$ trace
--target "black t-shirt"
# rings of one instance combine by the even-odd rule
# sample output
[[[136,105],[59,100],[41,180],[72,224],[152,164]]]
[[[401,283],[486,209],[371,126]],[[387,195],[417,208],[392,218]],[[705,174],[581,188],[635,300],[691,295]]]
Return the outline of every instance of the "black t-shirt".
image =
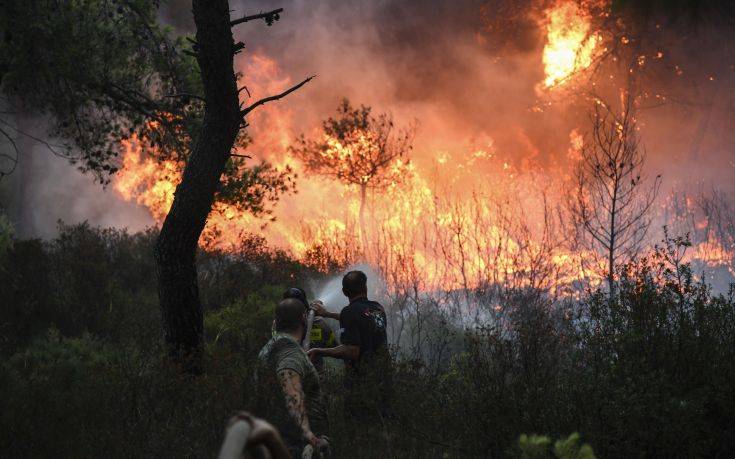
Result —
[[[385,311],[382,305],[366,298],[360,298],[354,300],[340,312],[340,319],[341,335],[340,340],[341,344],[354,345],[359,346],[360,350],[359,362],[368,359],[379,352],[386,351],[387,339],[387,333],[386,329],[387,321]]]

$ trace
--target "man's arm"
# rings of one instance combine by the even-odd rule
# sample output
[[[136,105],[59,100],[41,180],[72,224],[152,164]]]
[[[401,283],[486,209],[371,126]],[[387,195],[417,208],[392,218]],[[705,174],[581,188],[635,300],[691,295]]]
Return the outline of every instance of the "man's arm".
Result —
[[[354,361],[359,360],[360,351],[360,347],[356,345],[343,344],[332,348],[318,348],[310,349],[307,353],[311,359],[321,356]]]
[[[303,438],[316,447],[318,439],[311,430],[306,410],[305,397],[302,386],[301,379],[298,373],[290,369],[284,369],[278,372],[278,377],[284,393],[287,409],[289,414],[301,428]]]
[[[274,459],[290,459],[291,456],[277,429],[265,420],[253,416],[247,412],[240,412],[228,421],[225,438],[220,449],[219,459],[242,459],[244,451],[253,452],[264,447]]]
[[[314,310],[316,315],[327,318],[338,320],[340,319],[340,314],[332,312],[326,310],[322,302],[318,300],[311,303],[311,305]]]

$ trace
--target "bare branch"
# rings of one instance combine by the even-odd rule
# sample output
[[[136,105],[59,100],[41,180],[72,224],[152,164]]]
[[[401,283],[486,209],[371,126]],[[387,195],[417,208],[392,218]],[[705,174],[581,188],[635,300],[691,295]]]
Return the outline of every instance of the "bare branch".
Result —
[[[12,166],[8,172],[0,170],[0,180],[5,176],[13,173],[17,167],[19,161],[20,153],[19,149],[14,139],[4,130],[0,127],[0,134],[7,139],[10,143],[12,147],[15,152],[15,157],[11,156],[4,153],[0,153],[0,157],[8,159],[12,162]]]
[[[73,159],[73,157],[58,150],[69,150],[69,148],[63,145],[52,144],[48,142],[25,131],[19,129],[1,118],[0,119],[0,123],[3,124],[14,131],[18,134],[29,138],[41,144],[47,148],[50,152],[56,156],[66,159]],[[6,132],[3,132],[4,136],[8,137],[8,141],[11,140],[8,136]],[[14,146],[16,144],[13,142]]]
[[[204,101],[206,101],[204,97],[195,94],[189,93],[174,93],[176,94],[171,94],[165,95],[165,97],[170,98],[190,98],[199,100]]]
[[[307,78],[298,84],[277,95],[271,96],[261,99],[257,101],[245,108],[240,112],[241,117],[244,117],[256,108],[268,102],[278,100],[297,90],[317,76],[314,75]]]
[[[231,21],[230,24],[231,26],[235,26],[242,23],[254,20],[261,19],[265,20],[266,24],[270,26],[273,22],[279,20],[279,15],[283,12],[283,8],[278,8],[278,9],[263,13],[247,16],[243,16],[242,18]]]

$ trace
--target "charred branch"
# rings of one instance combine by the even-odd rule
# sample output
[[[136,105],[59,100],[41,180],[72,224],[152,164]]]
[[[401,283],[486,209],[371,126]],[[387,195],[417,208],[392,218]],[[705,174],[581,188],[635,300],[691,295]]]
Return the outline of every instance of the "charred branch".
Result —
[[[242,18],[231,21],[230,24],[233,27],[239,24],[250,21],[259,19],[263,19],[268,26],[270,26],[276,21],[280,20],[280,15],[283,11],[283,8],[278,8],[278,9],[267,12],[257,14],[248,16],[243,16]]]
[[[281,99],[282,98],[297,90],[316,77],[316,75],[312,75],[296,85],[290,88],[279,94],[271,96],[261,99],[257,101],[245,108],[241,110],[240,114],[241,118],[246,116],[256,108],[269,102]]]
[[[171,98],[196,99],[204,102],[206,101],[204,97],[195,94],[189,93],[178,93],[174,94],[169,94],[164,97]]]

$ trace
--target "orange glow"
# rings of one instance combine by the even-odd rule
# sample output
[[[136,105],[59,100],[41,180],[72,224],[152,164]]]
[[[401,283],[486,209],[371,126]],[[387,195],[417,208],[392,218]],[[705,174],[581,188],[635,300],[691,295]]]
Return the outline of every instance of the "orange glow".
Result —
[[[558,214],[568,194],[572,165],[579,161],[586,141],[581,128],[569,131],[569,142],[557,152],[567,162],[541,167],[529,159],[501,150],[490,136],[458,142],[439,139],[414,146],[412,161],[402,160],[389,164],[392,179],[382,188],[368,191],[365,213],[368,221],[363,236],[360,227],[360,187],[310,175],[288,149],[300,131],[288,102],[277,102],[262,107],[249,119],[252,142],[244,152],[256,160],[265,159],[279,168],[291,167],[298,176],[298,194],[284,196],[274,211],[275,220],[267,223],[233,207],[216,203],[201,239],[201,246],[226,250],[238,245],[244,232],[262,234],[271,245],[288,251],[292,256],[319,269],[365,261],[377,269],[394,289],[428,291],[483,288],[492,285],[547,288],[558,294],[573,293],[568,286],[577,281],[599,282],[594,254],[568,249],[569,229],[562,226]],[[543,85],[548,89],[563,84],[576,72],[590,66],[602,43],[599,35],[591,32],[591,17],[573,1],[559,2],[546,11],[547,43],[542,55],[546,73]],[[170,208],[183,165],[173,162],[158,163],[142,149],[134,138],[124,145],[123,165],[112,186],[124,199],[144,205],[160,225]],[[282,74],[274,60],[256,53],[235,64],[247,78],[248,89],[254,99],[278,92],[294,83]],[[343,160],[373,149],[375,140],[366,133],[356,131],[354,146],[345,145],[332,138],[325,139],[329,146],[322,154]],[[696,256],[712,263],[730,262],[734,258],[720,245],[709,243],[695,247]],[[306,132],[312,139],[318,133]],[[526,150],[534,151],[531,142]]]
[[[591,32],[591,18],[589,14],[581,9],[575,1],[564,1],[558,3],[547,10],[545,16],[547,41],[543,51],[543,60],[545,71],[544,87],[550,88],[560,85],[576,73],[589,67],[599,50],[599,46],[602,40],[599,34]]]

